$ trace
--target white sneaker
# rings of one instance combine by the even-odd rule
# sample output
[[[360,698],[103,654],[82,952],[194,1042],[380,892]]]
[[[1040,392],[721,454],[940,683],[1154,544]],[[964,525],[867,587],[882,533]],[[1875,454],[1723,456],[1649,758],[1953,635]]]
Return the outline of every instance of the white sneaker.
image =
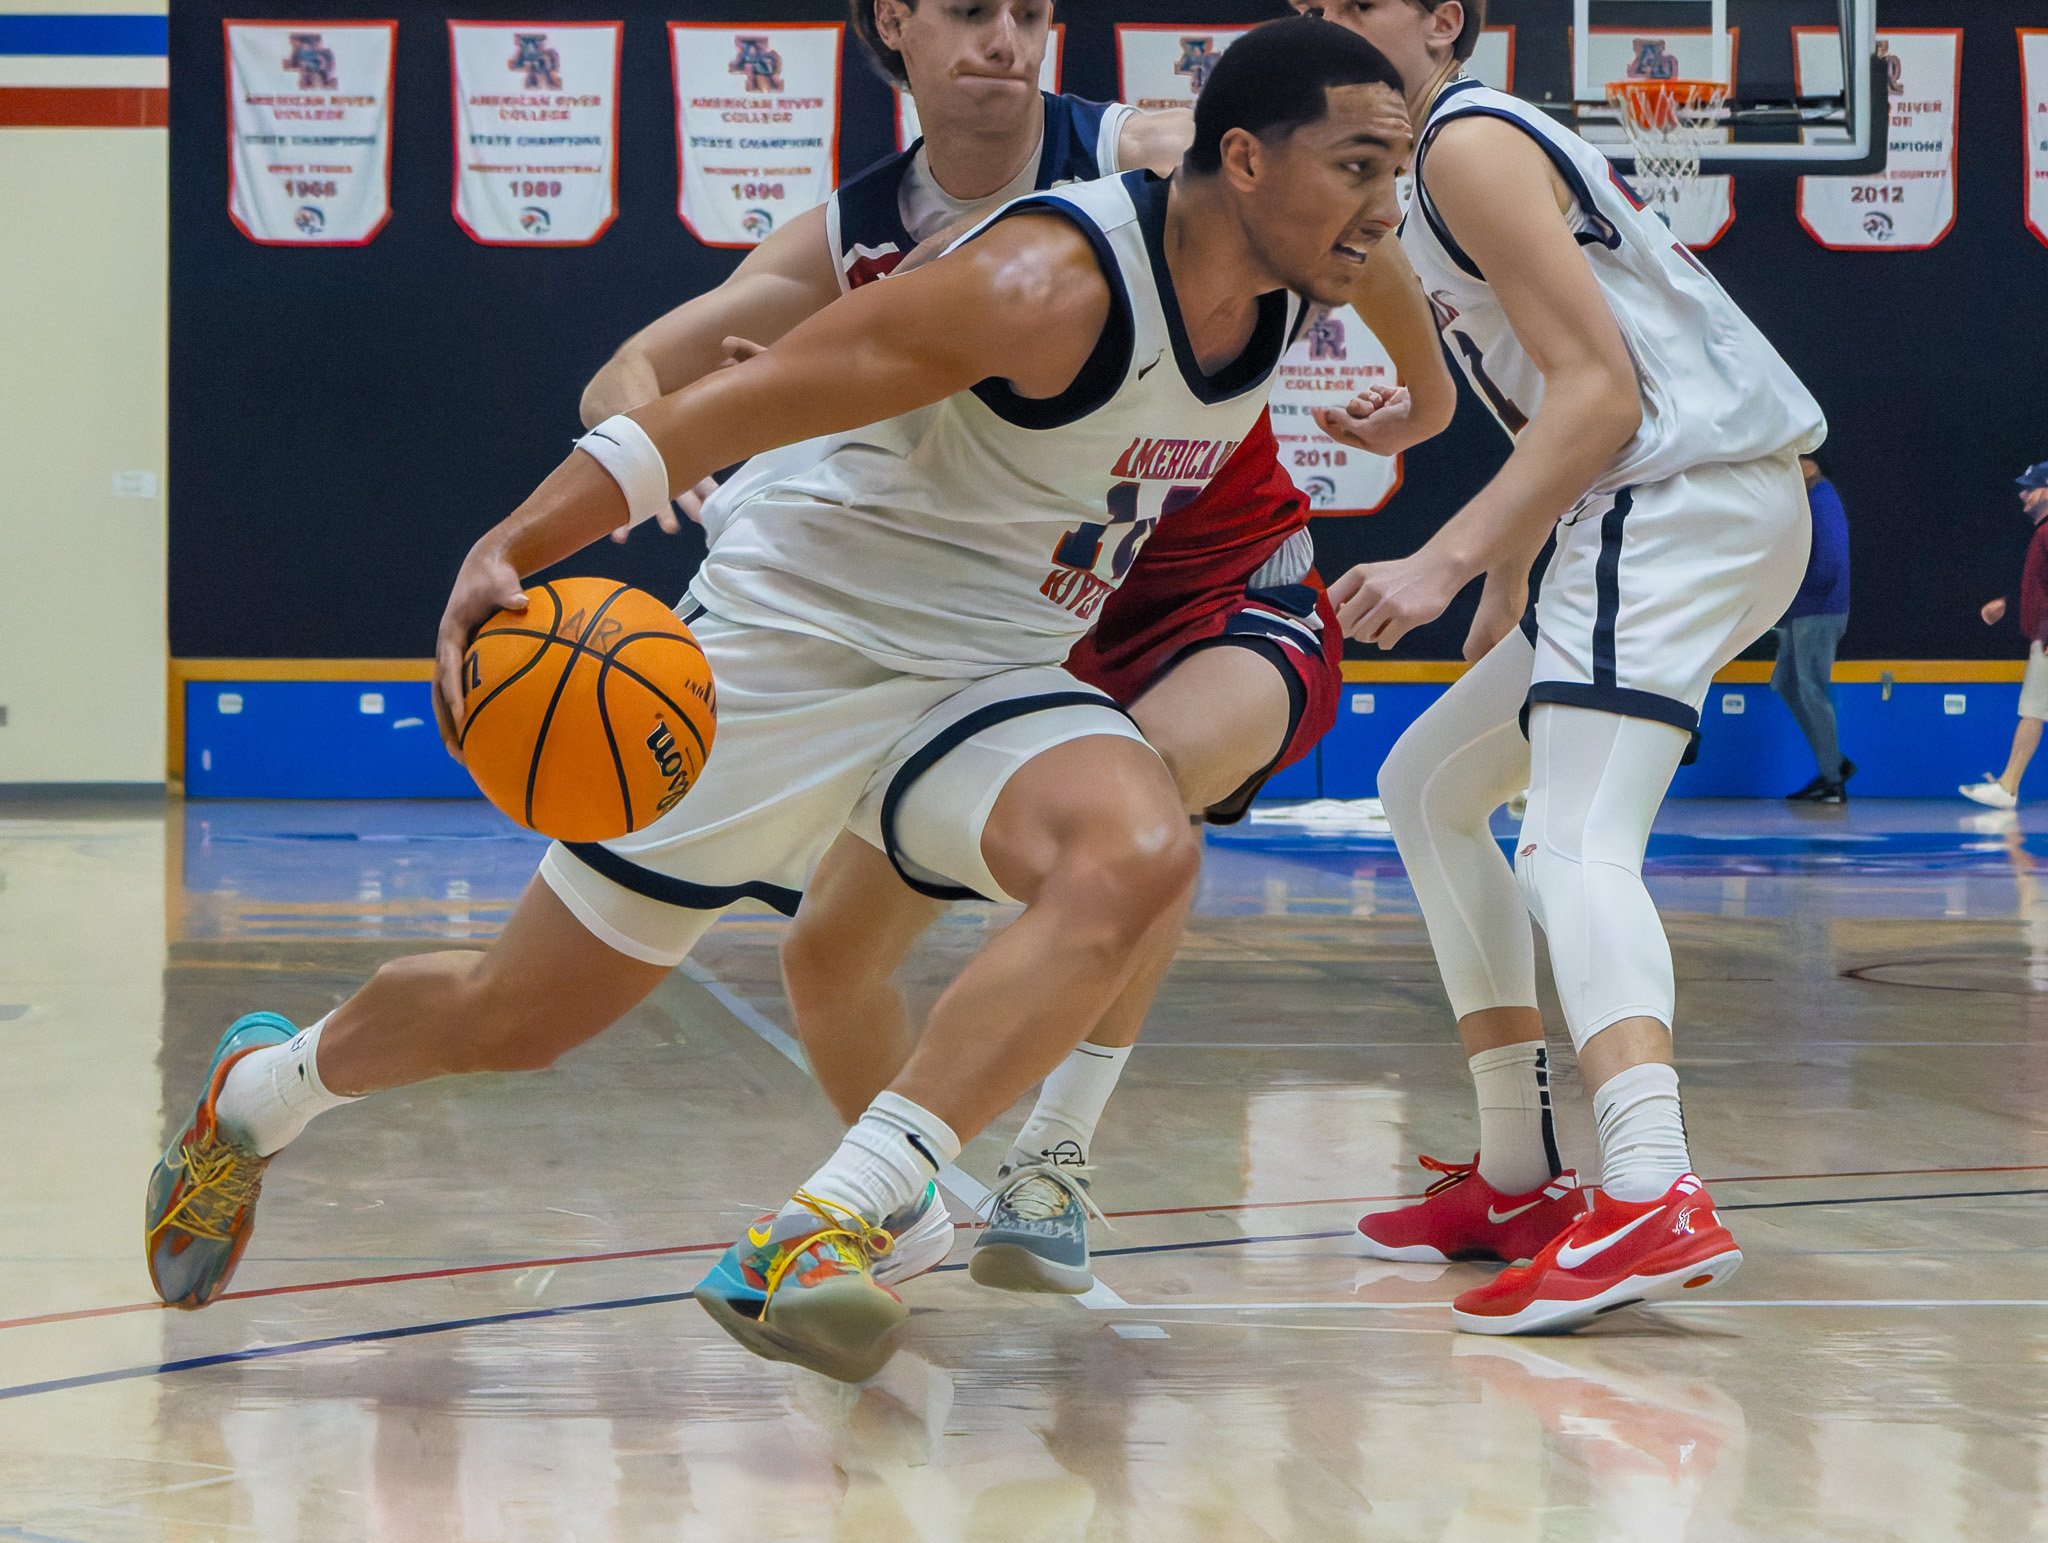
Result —
[[[2000,810],[2011,810],[2016,808],[2018,801],[2015,794],[2007,791],[1996,779],[1987,776],[1983,783],[1959,786],[1960,795],[1981,805]]]

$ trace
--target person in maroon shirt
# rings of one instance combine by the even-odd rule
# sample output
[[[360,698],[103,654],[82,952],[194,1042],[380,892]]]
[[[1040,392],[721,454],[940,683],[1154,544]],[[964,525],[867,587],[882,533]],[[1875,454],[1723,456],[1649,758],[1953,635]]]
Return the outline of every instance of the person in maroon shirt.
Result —
[[[2008,810],[2016,807],[2019,783],[2041,740],[2044,720],[2048,720],[2048,656],[2044,656],[2044,639],[2048,639],[2048,461],[2032,465],[2016,479],[2022,507],[2035,528],[2024,562],[2020,594],[2020,626],[2031,645],[2018,706],[2019,718],[2005,770],[1995,778],[1988,772],[1980,783],[1960,786],[1962,796],[1989,807]],[[1999,596],[1986,603],[1979,612],[1986,626],[1995,625],[2007,614],[2008,599]]]

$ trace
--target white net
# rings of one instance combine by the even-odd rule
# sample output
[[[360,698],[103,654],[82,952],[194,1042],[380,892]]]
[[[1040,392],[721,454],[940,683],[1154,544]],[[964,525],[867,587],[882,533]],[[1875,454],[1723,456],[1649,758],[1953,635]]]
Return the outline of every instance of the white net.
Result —
[[[1725,138],[1727,86],[1716,82],[1670,79],[1610,82],[1606,88],[1608,104],[1615,109],[1635,155],[1635,171],[1631,181],[1640,196],[1668,221],[1682,198],[1698,180],[1703,150]]]

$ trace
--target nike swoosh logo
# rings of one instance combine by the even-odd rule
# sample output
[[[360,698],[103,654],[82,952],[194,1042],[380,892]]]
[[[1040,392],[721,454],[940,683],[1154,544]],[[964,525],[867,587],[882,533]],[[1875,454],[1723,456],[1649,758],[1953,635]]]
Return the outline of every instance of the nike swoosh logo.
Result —
[[[1650,1211],[1592,1243],[1581,1247],[1566,1244],[1559,1249],[1556,1261],[1560,1267],[1568,1270],[1576,1268],[1616,1244],[1638,1227],[1661,1213],[1658,1211]]]
[[[1501,1224],[1532,1209],[1543,1202],[1539,1199],[1503,1213],[1496,1210],[1490,1205],[1487,1212],[1488,1220],[1495,1224]]]
[[[1153,361],[1138,372],[1137,379],[1142,380],[1163,360],[1163,350]]]

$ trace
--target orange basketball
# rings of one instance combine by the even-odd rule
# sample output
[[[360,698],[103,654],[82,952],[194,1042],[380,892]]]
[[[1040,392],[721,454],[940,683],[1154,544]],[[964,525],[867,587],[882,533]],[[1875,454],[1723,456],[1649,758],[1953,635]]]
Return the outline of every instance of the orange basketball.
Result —
[[[481,627],[463,662],[465,715],[460,744],[468,768],[490,801],[522,825],[566,842],[599,842],[645,827],[674,806],[696,782],[712,745],[715,727],[715,691],[708,663],[687,627],[655,597],[614,580],[573,578],[530,586],[525,612],[500,611]]]

